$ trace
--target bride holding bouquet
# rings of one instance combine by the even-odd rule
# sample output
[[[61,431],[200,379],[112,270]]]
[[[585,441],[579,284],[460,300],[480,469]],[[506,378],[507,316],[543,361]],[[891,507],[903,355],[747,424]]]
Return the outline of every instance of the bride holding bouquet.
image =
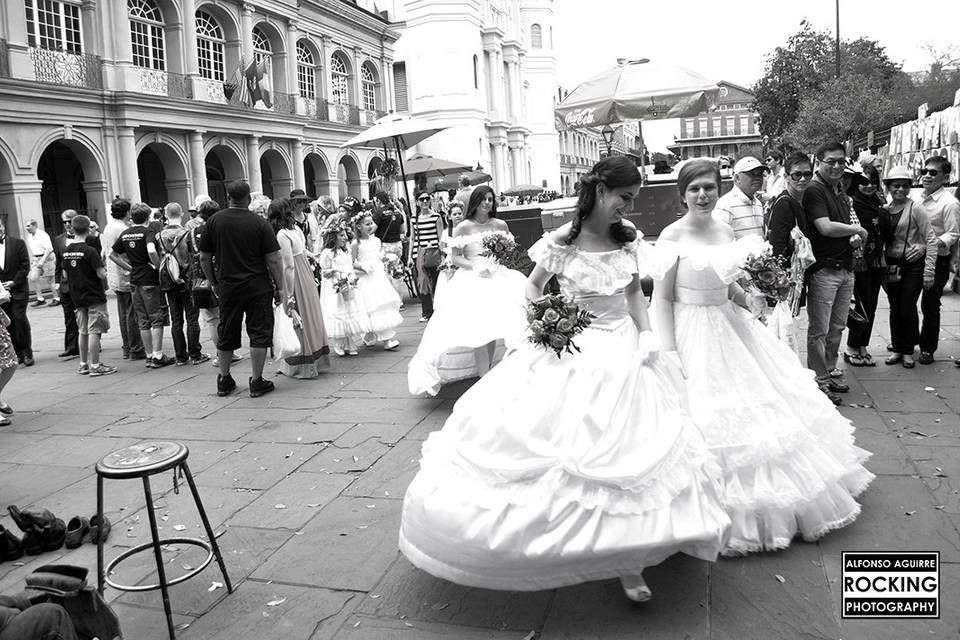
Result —
[[[658,355],[640,285],[637,257],[643,247],[633,226],[622,220],[639,190],[640,176],[631,160],[618,155],[602,160],[582,179],[577,219],[538,241],[528,252],[536,265],[526,284],[530,337],[461,397],[442,430],[431,434],[424,444],[420,470],[405,495],[400,533],[400,549],[412,563],[435,576],[464,585],[502,590],[541,590],[606,578],[620,578],[627,597],[641,602],[652,596],[640,572],[678,552],[713,561],[723,544],[729,522],[715,492],[718,469],[683,407],[678,368]],[[544,287],[553,274],[558,277],[563,296],[542,296]]]

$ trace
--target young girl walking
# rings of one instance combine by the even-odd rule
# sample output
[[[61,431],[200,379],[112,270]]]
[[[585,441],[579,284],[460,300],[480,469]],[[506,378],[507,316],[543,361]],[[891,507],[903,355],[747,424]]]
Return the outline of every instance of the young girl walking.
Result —
[[[381,240],[374,235],[376,225],[371,212],[365,212],[354,217],[353,228],[356,234],[356,238],[351,245],[354,269],[358,280],[356,293],[360,304],[367,316],[366,321],[368,332],[364,337],[364,341],[368,346],[381,341],[386,351],[396,349],[400,343],[395,337],[396,333],[395,328],[401,324],[403,319],[399,311],[401,300],[386,273],[381,257]]]
[[[349,233],[347,223],[338,221],[325,228],[323,238],[323,249],[320,255],[322,281],[321,286],[321,305],[324,323],[332,349],[339,356],[356,355],[364,335],[370,331],[366,316],[356,295],[357,278],[354,270],[353,259],[349,245]]]

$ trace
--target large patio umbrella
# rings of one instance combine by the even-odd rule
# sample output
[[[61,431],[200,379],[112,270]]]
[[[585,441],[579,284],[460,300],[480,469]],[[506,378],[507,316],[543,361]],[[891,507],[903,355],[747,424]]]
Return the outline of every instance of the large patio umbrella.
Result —
[[[486,173],[479,171],[468,171],[455,175],[449,175],[439,179],[433,184],[433,191],[437,191],[455,189],[459,186],[459,178],[461,174],[467,177],[471,186],[485,183],[492,180],[492,176]]]
[[[601,126],[627,121],[690,117],[712,109],[716,104],[719,88],[716,83],[693,71],[672,65],[652,63],[648,59],[619,61],[617,66],[583,82],[567,95],[555,109],[556,124],[559,130]]]
[[[357,147],[372,147],[392,145],[396,150],[405,193],[408,203],[412,202],[409,195],[403,157],[403,151],[434,135],[439,132],[457,125],[454,121],[429,120],[408,115],[396,114],[390,114],[379,119],[369,128],[342,144],[340,148]]]
[[[442,159],[433,157],[428,155],[419,154],[406,161],[405,165],[406,171],[412,175],[423,174],[427,177],[432,177],[443,176],[460,173],[471,170],[471,166]]]
[[[536,195],[541,193],[544,191],[544,187],[542,187],[530,184],[520,184],[503,191],[503,194],[509,196],[521,196]]]

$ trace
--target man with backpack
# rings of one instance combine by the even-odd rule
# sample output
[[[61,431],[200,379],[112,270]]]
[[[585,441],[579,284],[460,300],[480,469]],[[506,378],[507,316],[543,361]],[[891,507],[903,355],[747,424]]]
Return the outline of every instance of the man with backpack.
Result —
[[[159,246],[162,255],[159,272],[161,287],[166,293],[171,320],[171,336],[174,344],[176,365],[181,366],[188,364],[197,365],[210,360],[210,356],[201,351],[200,338],[199,309],[194,303],[191,291],[191,284],[193,276],[193,256],[194,250],[191,246],[191,232],[182,226],[182,207],[177,203],[170,203],[165,206],[165,215],[167,223],[158,236]],[[184,336],[184,324],[186,324],[186,336]]]

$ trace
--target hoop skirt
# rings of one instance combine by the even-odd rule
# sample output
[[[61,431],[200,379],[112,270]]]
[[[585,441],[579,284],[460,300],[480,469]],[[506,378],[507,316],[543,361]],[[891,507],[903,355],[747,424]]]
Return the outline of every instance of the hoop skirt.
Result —
[[[339,294],[334,288],[334,278],[322,277],[320,296],[324,322],[330,343],[336,347],[349,350],[359,347],[365,335],[370,331],[367,315],[355,288]],[[332,270],[337,272],[337,277],[344,277],[354,273],[352,256],[349,251],[336,251],[325,248],[321,253],[320,261],[323,271]]]
[[[813,372],[803,367],[789,347],[753,318],[750,313],[728,301],[728,285],[743,275],[739,267],[746,248],[757,239],[747,238],[722,246],[685,245],[663,239],[656,244],[650,264],[652,277],[660,279],[676,264],[674,319],[678,351],[688,377],[687,393],[696,399],[689,410],[724,472],[722,500],[733,523],[725,556],[786,548],[797,534],[810,541],[854,521],[861,511],[855,499],[875,477],[862,466],[870,453],[854,445],[854,428],[817,387]]]
[[[418,349],[408,366],[408,385],[410,393],[416,395],[436,395],[442,384],[478,376],[474,349],[495,341],[497,348],[491,366],[502,358],[506,350],[522,341],[525,328],[525,296],[526,278],[518,271],[507,269],[488,259],[479,257],[484,250],[482,240],[485,232],[456,237],[451,240],[450,245],[463,248],[464,255],[488,267],[493,272],[488,276],[481,276],[477,269],[458,269],[443,286],[442,303],[437,306],[423,333]]]
[[[365,337],[367,342],[387,341],[396,335],[396,327],[402,324],[403,319],[399,311],[401,300],[387,275],[380,255],[381,241],[374,236],[358,242],[357,263],[366,268],[366,273],[359,275],[356,292],[360,305],[366,312],[368,333]]]
[[[605,254],[586,254],[544,238],[529,251],[533,260],[560,275],[562,289],[598,317],[575,341],[582,351],[558,358],[555,353],[524,342],[461,397],[442,430],[428,436],[419,469],[405,496],[399,540],[400,549],[413,564],[435,576],[464,585],[503,590],[539,590],[636,573],[680,551],[712,561],[721,549],[729,522],[719,502],[715,486],[719,471],[685,410],[677,386],[678,372],[661,358],[655,365],[642,365],[641,337],[627,311],[623,288],[636,271],[635,246]]]

